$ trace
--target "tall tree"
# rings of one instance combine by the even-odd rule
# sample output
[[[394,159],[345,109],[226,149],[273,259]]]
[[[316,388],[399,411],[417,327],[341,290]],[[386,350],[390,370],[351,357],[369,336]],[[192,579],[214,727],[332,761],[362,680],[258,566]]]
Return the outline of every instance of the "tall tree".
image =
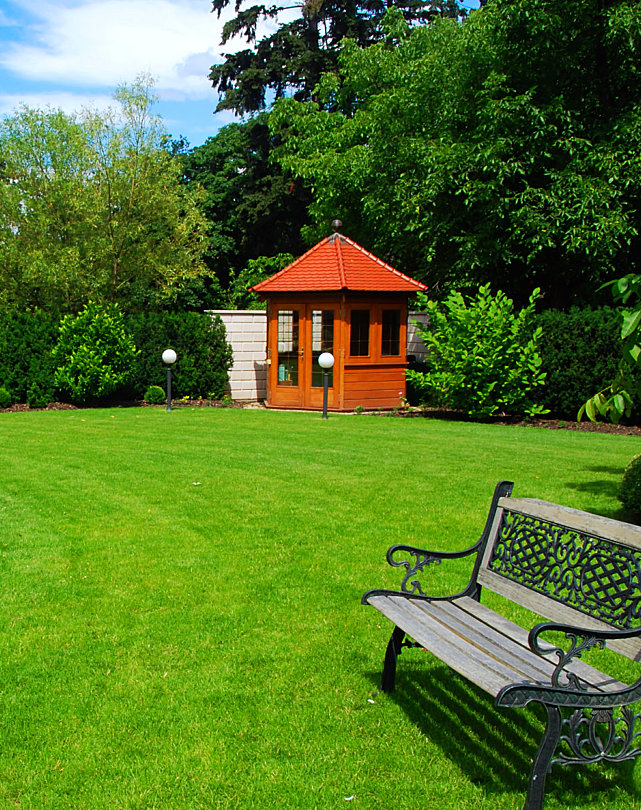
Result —
[[[211,275],[218,279],[224,291],[233,277],[236,281],[249,262],[262,256],[271,257],[283,253],[299,254],[305,247],[300,234],[302,226],[309,224],[307,207],[311,199],[310,192],[303,183],[270,159],[279,138],[270,134],[266,114],[262,113],[242,124],[236,123],[224,127],[215,135],[183,156],[183,171],[187,185],[197,183],[203,190],[202,210],[210,225],[205,256]],[[215,304],[217,292],[214,288],[210,294],[210,303]]]
[[[175,302],[181,291],[208,273],[202,261],[206,224],[197,207],[197,196],[181,184],[181,164],[164,147],[166,138],[158,118],[151,113],[153,99],[149,83],[143,78],[130,87],[120,88],[116,94],[117,108],[103,113],[87,111],[73,117],[60,111],[23,108],[0,123],[0,299],[8,306],[39,307],[59,312],[76,311],[89,300],[117,302],[128,311],[148,306],[159,307]]]
[[[284,166],[313,186],[315,196],[310,211],[318,224],[338,215],[352,234],[407,271],[426,281],[435,295],[492,281],[520,303],[535,285],[543,289],[546,306],[562,306],[591,297],[596,286],[637,266],[641,245],[641,187],[638,156],[641,152],[641,82],[641,5],[635,0],[493,0],[459,24],[445,20],[400,34],[396,16],[396,48],[377,44],[361,51],[348,44],[342,51],[339,76],[326,75],[321,82],[319,103],[284,99],[276,103],[271,125],[290,134],[280,158]]]
[[[237,36],[243,36],[252,47],[233,53],[226,54],[222,63],[212,66],[210,76],[213,86],[222,95],[217,109],[231,109],[239,114],[252,113],[266,108],[272,100],[291,93],[297,100],[309,100],[323,72],[336,71],[340,42],[347,37],[353,39],[359,47],[365,47],[383,39],[382,20],[388,8],[398,8],[408,24],[425,24],[438,17],[461,17],[464,13],[456,0],[305,0],[291,4],[255,5],[242,9],[245,0],[235,0],[236,17],[224,26],[222,44]],[[279,23],[275,32],[259,39],[258,31],[262,21],[278,21],[279,15],[290,15],[294,10],[298,13],[294,19]],[[213,8],[219,16],[230,4],[231,0],[213,0]]]

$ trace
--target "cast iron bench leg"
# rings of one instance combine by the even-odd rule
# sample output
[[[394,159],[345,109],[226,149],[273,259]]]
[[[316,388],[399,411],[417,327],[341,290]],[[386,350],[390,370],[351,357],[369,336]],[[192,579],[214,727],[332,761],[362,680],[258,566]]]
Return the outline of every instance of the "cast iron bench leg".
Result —
[[[550,766],[550,762],[560,738],[561,726],[561,713],[559,708],[555,706],[546,706],[548,718],[547,726],[532,767],[529,785],[524,810],[541,810],[542,806],[546,777]]]
[[[396,664],[397,658],[400,653],[402,648],[402,644],[405,634],[403,630],[396,625],[386,648],[384,664],[381,683],[381,691],[388,693],[393,691],[395,687]]]

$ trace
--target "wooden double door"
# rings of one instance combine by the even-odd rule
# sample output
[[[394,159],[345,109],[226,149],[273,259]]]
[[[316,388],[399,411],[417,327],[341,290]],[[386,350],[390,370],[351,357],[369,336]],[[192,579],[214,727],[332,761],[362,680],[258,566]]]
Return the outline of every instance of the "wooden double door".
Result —
[[[339,382],[341,365],[339,361],[341,325],[339,304],[329,302],[291,303],[286,302],[271,302],[268,321],[268,404],[274,407],[320,409],[323,405],[323,370],[318,363],[319,354],[326,352],[333,353],[335,360],[334,368],[328,371],[328,408],[339,408]]]

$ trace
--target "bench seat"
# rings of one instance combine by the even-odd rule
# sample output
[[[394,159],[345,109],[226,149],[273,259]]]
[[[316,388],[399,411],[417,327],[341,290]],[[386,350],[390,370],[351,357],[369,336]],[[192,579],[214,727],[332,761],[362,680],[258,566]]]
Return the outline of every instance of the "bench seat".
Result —
[[[528,631],[470,597],[461,597],[452,601],[444,600],[424,601],[393,595],[369,596],[368,602],[397,626],[401,626],[421,647],[432,653],[469,681],[496,698],[502,689],[520,682],[549,685],[558,661],[554,653],[555,648],[549,645],[549,657],[542,657],[532,651],[528,644]],[[578,659],[571,660],[564,670],[573,673],[591,689],[603,692],[617,692],[627,686]]]

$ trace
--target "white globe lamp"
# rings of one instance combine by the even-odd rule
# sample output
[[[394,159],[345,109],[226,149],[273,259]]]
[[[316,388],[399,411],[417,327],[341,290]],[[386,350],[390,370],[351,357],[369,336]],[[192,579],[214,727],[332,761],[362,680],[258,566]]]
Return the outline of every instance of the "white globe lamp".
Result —
[[[328,372],[334,366],[335,359],[332,353],[328,352],[322,352],[318,358],[319,365],[323,370],[323,413],[322,417],[325,421],[327,418],[328,382]]]
[[[162,356],[162,360],[165,364],[167,368],[167,401],[166,410],[171,412],[171,368],[177,359],[177,355],[175,351],[169,348],[163,351]]]

